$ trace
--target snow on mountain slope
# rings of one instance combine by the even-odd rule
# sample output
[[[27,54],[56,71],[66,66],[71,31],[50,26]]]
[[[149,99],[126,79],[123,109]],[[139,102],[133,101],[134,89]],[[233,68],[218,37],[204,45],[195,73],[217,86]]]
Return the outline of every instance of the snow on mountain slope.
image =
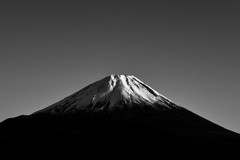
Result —
[[[162,109],[177,107],[172,102],[165,97],[137,78],[131,75],[110,75],[94,83],[93,83],[77,92],[50,106],[34,113],[48,112],[53,113],[61,113],[74,112],[78,110],[94,111],[105,110],[105,109],[110,110],[114,109],[116,107],[121,107],[125,105],[131,106],[132,104],[149,105],[155,107],[157,103],[162,105]]]

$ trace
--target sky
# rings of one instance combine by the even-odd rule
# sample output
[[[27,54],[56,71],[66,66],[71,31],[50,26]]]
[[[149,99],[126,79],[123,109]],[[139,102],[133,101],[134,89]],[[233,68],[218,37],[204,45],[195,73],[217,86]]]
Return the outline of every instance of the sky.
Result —
[[[240,62],[240,2],[228,0],[194,0],[174,0],[144,0],[103,0],[57,1],[33,0],[16,1],[0,0],[0,7],[0,121],[23,114],[27,115],[46,107],[81,89],[87,85],[103,78],[111,74],[127,74],[135,76],[174,102],[211,121],[236,132],[240,133],[240,107],[239,103],[240,95]]]

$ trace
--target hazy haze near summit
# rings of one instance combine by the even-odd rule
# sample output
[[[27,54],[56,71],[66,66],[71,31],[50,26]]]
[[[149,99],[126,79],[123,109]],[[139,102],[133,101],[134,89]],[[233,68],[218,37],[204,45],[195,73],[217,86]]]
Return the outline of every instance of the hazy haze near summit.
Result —
[[[130,1],[89,1],[42,1],[0,1],[0,71],[1,75],[0,82],[0,120],[23,114],[29,114],[45,107],[67,96],[93,82],[111,74],[128,74],[133,75],[173,101],[202,116],[229,129],[240,132],[240,107],[239,103],[240,93],[240,65],[239,61],[240,45],[240,2],[236,1],[209,0],[205,1]]]

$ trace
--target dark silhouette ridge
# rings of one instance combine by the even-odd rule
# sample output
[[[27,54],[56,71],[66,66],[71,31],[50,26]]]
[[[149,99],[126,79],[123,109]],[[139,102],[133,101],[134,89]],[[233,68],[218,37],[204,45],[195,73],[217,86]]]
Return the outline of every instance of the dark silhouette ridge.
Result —
[[[34,140],[43,139],[66,141],[74,137],[74,140],[82,141],[81,137],[88,137],[90,141],[94,140],[99,141],[113,138],[113,139],[118,140],[122,139],[128,142],[135,139],[140,141],[142,140],[147,142],[152,140],[161,142],[161,144],[205,144],[209,145],[230,144],[239,144],[239,135],[223,128],[207,120],[202,118],[195,114],[184,109],[172,111],[160,111],[145,109],[132,108],[130,111],[128,108],[121,110],[117,110],[109,113],[104,111],[95,113],[83,112],[68,114],[62,114],[58,115],[46,113],[42,113],[37,115],[21,116],[3,121],[0,126],[1,136],[12,139],[16,138],[24,141],[29,138],[39,137]],[[21,137],[25,137],[26,139],[22,139]]]

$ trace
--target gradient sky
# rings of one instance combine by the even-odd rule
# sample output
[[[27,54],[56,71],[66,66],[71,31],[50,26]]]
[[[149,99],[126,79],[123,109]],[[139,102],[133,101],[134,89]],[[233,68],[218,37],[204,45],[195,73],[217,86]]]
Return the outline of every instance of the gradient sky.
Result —
[[[46,107],[79,90],[89,84],[111,74],[127,74],[134,75],[147,84],[176,103],[226,128],[240,133],[240,107],[239,103],[240,95],[240,62],[240,1],[220,0],[179,1],[123,0],[116,1],[112,0],[106,1],[101,0],[95,1],[88,0],[84,1],[56,0],[57,1],[31,0],[18,1],[0,0],[0,121],[5,119],[23,114],[28,114]]]

